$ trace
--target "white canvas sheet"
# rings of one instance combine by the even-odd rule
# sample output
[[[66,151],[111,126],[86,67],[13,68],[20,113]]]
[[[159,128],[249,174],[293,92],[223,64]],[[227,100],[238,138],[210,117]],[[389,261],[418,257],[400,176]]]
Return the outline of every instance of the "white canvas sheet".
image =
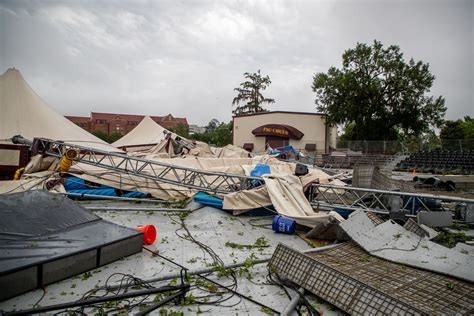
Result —
[[[18,70],[14,69],[8,69],[0,78],[0,139],[8,139],[16,135],[21,135],[26,138],[31,140],[36,137],[48,138],[54,140],[59,140],[74,144],[102,150],[119,152],[119,150],[84,130],[54,110],[34,92],[24,79]]]
[[[111,145],[118,147],[135,146],[139,145],[156,144],[161,143],[164,139],[166,135],[165,133],[166,129],[161,126],[148,116],[146,116],[135,128],[118,140]],[[134,150],[131,147],[130,150]]]

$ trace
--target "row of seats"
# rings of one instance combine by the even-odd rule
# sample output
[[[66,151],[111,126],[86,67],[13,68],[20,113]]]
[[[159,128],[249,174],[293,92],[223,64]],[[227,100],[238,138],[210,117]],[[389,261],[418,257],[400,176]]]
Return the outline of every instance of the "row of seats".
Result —
[[[425,172],[441,174],[449,173],[454,174],[474,174],[474,150],[454,151],[438,149],[430,152],[422,151],[411,155],[396,165],[395,171],[411,171],[415,169],[419,172]]]
[[[376,154],[364,154],[360,156],[332,156],[329,154],[323,154],[321,160],[316,162],[317,165],[322,166],[330,166],[334,168],[352,168],[358,165],[371,165],[380,166],[384,165],[386,161],[392,157],[392,155]]]

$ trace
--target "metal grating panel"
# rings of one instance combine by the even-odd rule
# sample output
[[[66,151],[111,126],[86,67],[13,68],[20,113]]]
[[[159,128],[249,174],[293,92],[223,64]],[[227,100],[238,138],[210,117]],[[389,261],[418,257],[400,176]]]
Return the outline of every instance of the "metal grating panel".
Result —
[[[372,221],[372,223],[376,226],[385,222],[386,221],[382,219],[376,214],[371,212],[367,212],[366,214],[368,218]]]
[[[421,237],[429,236],[428,232],[421,228],[416,221],[415,221],[411,218],[409,218],[406,222],[403,227],[407,230],[412,232]]]
[[[298,284],[318,296],[330,302],[345,311],[352,314],[391,314],[410,315],[433,314],[467,314],[472,313],[474,304],[474,285],[457,279],[393,263],[373,257],[354,243],[345,243],[338,247],[319,253],[311,253],[306,255],[280,244],[277,248],[269,264],[270,268],[276,271],[280,276]]]

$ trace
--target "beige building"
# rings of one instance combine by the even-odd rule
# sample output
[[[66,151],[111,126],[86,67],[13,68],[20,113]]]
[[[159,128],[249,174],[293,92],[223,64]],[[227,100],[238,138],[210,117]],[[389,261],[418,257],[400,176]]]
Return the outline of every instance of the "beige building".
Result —
[[[295,149],[323,153],[327,152],[330,147],[335,148],[337,132],[336,127],[327,127],[325,123],[325,114],[315,113],[278,111],[272,112],[264,112],[233,117],[233,144],[253,152],[262,152],[269,146],[274,149],[289,145],[293,146]]]

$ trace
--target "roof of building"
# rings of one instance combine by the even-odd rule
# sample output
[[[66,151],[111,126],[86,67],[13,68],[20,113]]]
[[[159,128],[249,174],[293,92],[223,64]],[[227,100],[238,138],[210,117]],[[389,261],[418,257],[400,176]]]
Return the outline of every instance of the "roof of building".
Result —
[[[324,113],[310,112],[304,112],[286,111],[265,111],[267,112],[262,112],[247,114],[238,115],[234,115],[233,118],[235,118],[247,116],[264,115],[281,113],[286,114],[291,114],[308,115],[312,115],[325,116],[325,114]]]
[[[160,122],[173,121],[186,125],[188,125],[187,119],[185,118],[174,117],[170,114],[167,115],[162,117],[158,116],[150,116],[154,121],[158,123]]]
[[[85,123],[91,122],[90,121],[90,117],[80,116],[64,116],[68,119],[74,122]]]
[[[135,121],[140,122],[146,115],[123,114],[117,113],[107,113],[95,112],[91,112],[91,119],[100,119],[111,120],[120,119],[130,121]],[[150,116],[155,122],[159,123],[169,121],[174,121],[185,125],[189,125],[186,118],[174,117],[170,114],[164,116]]]
[[[107,113],[95,112],[91,112],[90,117],[92,119],[99,119],[112,120],[119,119],[135,121],[141,121],[144,117],[144,115],[125,114],[117,113]]]

